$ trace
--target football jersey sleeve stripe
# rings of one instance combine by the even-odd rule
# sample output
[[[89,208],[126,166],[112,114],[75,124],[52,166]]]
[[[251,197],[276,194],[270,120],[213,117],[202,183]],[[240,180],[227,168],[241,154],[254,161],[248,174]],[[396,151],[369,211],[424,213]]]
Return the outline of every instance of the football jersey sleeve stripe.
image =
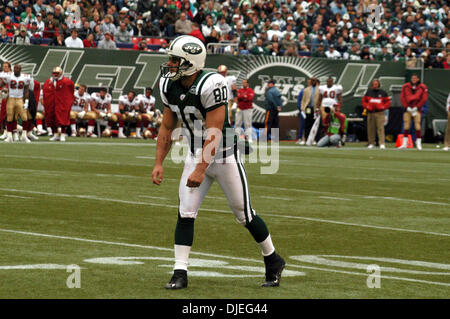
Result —
[[[213,72],[208,72],[210,73],[206,73],[200,81],[198,85],[197,86],[196,94],[198,95],[201,94],[201,89],[202,89],[204,84],[209,77],[215,73]]]
[[[212,106],[205,109],[206,112],[209,112],[218,108],[222,106],[226,106],[226,104],[222,102]]]

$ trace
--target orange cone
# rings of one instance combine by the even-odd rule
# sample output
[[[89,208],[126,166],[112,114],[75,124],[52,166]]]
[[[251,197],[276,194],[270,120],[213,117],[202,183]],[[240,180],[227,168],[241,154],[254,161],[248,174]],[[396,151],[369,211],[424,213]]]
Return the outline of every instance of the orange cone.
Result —
[[[397,137],[396,144],[396,148],[400,148],[398,147],[402,146],[404,136],[403,134],[399,134]],[[413,148],[413,143],[412,138],[410,133],[408,136],[407,148]]]

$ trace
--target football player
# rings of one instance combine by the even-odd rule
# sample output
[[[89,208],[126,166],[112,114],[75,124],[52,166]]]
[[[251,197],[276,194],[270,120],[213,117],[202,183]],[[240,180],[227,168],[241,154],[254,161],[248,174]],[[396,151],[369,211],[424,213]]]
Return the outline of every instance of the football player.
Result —
[[[447,109],[448,118],[446,126],[446,130],[444,140],[444,147],[443,149],[444,151],[448,151],[450,147],[450,95],[449,93],[447,100],[446,111]]]
[[[85,84],[81,84],[78,89],[74,93],[74,97],[75,97],[70,114],[71,132],[71,136],[77,136],[77,132],[76,123],[77,119],[88,120],[88,124],[87,137],[98,137],[94,134],[95,122],[97,118],[97,113],[90,110],[90,104],[91,96],[87,92],[87,88]]]
[[[228,94],[228,110],[230,121],[231,124],[232,122],[232,111],[234,103],[237,103],[237,81],[235,76],[231,75],[226,75],[228,74],[228,70],[226,66],[224,65],[220,65],[217,70],[218,73],[222,75],[225,79],[227,84]]]
[[[9,90],[6,107],[7,113],[7,137],[5,142],[9,143],[13,142],[12,131],[13,133],[13,121],[18,119],[19,116],[24,124],[28,119],[27,112],[29,101],[29,87],[31,79],[29,75],[22,73],[20,64],[15,64],[12,73],[5,74],[4,73],[0,79],[0,87],[4,87],[7,83]],[[28,143],[32,142],[27,138],[27,128],[24,126],[20,140]]]
[[[97,114],[97,119],[102,118],[109,121],[107,126],[105,130],[110,132],[112,124],[118,121],[118,117],[114,114],[112,114],[111,109],[111,104],[112,98],[110,94],[108,93],[106,88],[100,88],[99,92],[95,92],[91,94],[90,105],[90,109]]]
[[[334,81],[332,77],[329,77],[326,82],[326,85],[319,86],[319,97],[316,108],[320,110],[322,118],[324,118],[330,112],[326,112],[325,108],[328,107],[328,108],[333,107],[337,107],[336,111],[340,112],[340,106],[343,105],[342,96],[342,90],[343,90],[342,86],[338,84],[338,85],[334,84]]]
[[[29,98],[29,106],[27,110],[27,116],[28,120],[26,122],[22,122],[22,126],[27,130],[27,137],[32,141],[37,141],[39,138],[33,134],[34,126],[34,121],[36,117],[37,113],[37,106],[41,89],[41,83],[31,77],[30,78],[30,83],[29,87],[30,91]]]
[[[0,128],[3,128],[4,130],[3,134],[0,136],[0,140],[4,140],[7,138],[6,119],[6,105],[8,94],[7,85],[4,90],[2,90],[1,98],[0,117]],[[0,73],[0,78],[4,78],[7,74],[11,73],[11,65],[9,62],[5,61],[2,64],[2,70]]]
[[[47,127],[47,131],[46,132],[43,128],[43,123],[45,116],[45,111],[43,103],[43,91],[41,88],[40,92],[38,102],[36,118],[37,134],[39,136],[43,135],[48,134],[48,136],[52,136],[53,135],[51,127]]]
[[[127,94],[120,96],[118,101],[119,107],[119,112],[121,113],[116,114],[119,119],[119,129],[118,138],[126,138],[123,132],[124,122],[128,122],[133,123],[140,124],[141,117],[139,115],[139,102],[136,98],[136,94],[134,90],[130,90]],[[137,124],[136,127],[136,138],[143,138],[140,134],[140,126],[139,129],[139,133],[137,130]]]
[[[137,97],[139,105],[139,111],[142,119],[144,130],[144,134],[146,138],[156,138],[157,133],[157,129],[161,121],[162,116],[161,112],[155,106],[155,99],[152,95],[153,89],[151,88],[146,88],[145,94],[139,94]],[[140,125],[139,128],[140,131]]]
[[[420,77],[416,74],[412,74],[411,77],[410,82],[405,83],[402,87],[401,92],[401,102],[405,110],[403,115],[404,131],[403,143],[399,148],[403,149],[407,147],[410,126],[412,120],[416,131],[416,147],[418,150],[422,150],[421,135],[421,131],[422,109],[428,99],[428,89],[426,85],[420,82]]]
[[[190,144],[190,151],[186,158],[179,186],[179,196],[178,219],[175,231],[175,262],[173,276],[165,287],[169,289],[186,288],[188,284],[187,269],[194,233],[194,222],[201,204],[212,184],[216,180],[225,194],[230,208],[239,223],[247,228],[261,249],[266,268],[266,280],[262,286],[267,287],[279,286],[282,272],[286,263],[276,252],[266,225],[260,216],[256,214],[251,205],[247,178],[236,143],[237,139],[229,121],[228,112],[228,89],[225,77],[215,72],[207,72],[203,70],[206,58],[206,48],[199,39],[188,35],[183,35],[174,39],[168,49],[169,61],[161,66],[160,94],[164,107],[164,117],[158,134],[156,156],[152,177],[154,184],[160,185],[163,180],[163,162],[171,148],[173,131],[180,119]]]

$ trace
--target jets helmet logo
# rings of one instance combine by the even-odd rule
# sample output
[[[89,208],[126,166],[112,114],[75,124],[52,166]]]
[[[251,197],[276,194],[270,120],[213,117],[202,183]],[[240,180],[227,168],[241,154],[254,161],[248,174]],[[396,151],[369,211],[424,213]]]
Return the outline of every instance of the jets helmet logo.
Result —
[[[187,43],[182,46],[182,50],[190,54],[195,55],[200,54],[202,51],[202,49],[200,45],[190,42],[192,43]]]

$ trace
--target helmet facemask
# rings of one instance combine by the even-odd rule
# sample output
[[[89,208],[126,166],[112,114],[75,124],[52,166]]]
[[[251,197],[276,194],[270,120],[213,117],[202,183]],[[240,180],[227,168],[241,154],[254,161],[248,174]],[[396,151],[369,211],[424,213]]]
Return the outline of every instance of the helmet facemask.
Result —
[[[196,71],[192,72],[189,71],[194,71],[190,68],[194,65],[182,57],[175,56],[171,55],[169,58],[169,62],[165,63],[160,66],[161,77],[165,78],[169,78],[174,81],[175,81],[184,76],[192,75]],[[177,67],[172,65],[178,63]],[[170,71],[176,69],[175,73]],[[168,65],[170,61],[171,65]]]

